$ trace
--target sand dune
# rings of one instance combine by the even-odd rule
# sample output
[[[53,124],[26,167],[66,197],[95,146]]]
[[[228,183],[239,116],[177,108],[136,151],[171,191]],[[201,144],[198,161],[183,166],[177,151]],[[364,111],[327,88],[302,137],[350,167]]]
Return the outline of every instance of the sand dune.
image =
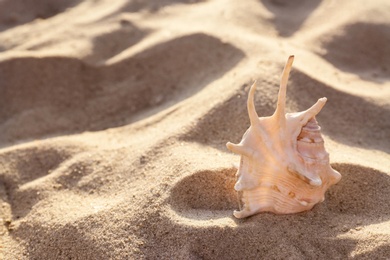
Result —
[[[390,6],[387,0],[363,1],[254,0],[242,1],[212,0],[205,1],[93,0],[76,1],[40,0],[33,4],[12,0],[0,0],[0,259],[347,259],[387,259],[390,255],[390,50]],[[238,142],[249,125],[246,103],[249,86],[257,79],[256,108],[260,116],[270,116],[275,108],[280,75],[285,61],[289,54],[295,54],[295,62],[288,85],[287,111],[300,111],[312,105],[319,97],[327,96],[328,102],[318,117],[333,166],[343,175],[342,180],[326,193],[326,200],[307,212],[291,215],[260,214],[241,220],[235,219],[231,212],[239,207],[233,187],[236,180],[233,164],[240,159],[225,148],[226,141]]]

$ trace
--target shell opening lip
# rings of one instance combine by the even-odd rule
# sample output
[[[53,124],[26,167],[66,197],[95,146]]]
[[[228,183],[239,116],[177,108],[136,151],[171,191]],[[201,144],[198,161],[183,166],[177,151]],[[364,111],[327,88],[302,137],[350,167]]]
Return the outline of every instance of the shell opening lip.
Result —
[[[309,185],[317,187],[322,185],[322,181],[320,177],[313,176],[309,176],[298,170],[297,171],[293,165],[290,166],[288,166],[287,169],[288,173],[293,175],[300,179]]]

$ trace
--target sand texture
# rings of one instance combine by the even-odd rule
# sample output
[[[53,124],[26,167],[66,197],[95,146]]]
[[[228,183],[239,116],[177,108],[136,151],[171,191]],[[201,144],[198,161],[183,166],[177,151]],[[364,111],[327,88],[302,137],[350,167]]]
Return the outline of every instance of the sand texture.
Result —
[[[36,1],[0,0],[0,259],[352,259],[390,259],[390,0],[335,0],[125,0],[40,0]],[[323,96],[329,100],[317,117],[333,167],[342,174],[342,180],[326,192],[326,200],[309,211],[291,215],[260,214],[240,220],[233,218],[233,210],[238,209],[237,195],[233,188],[236,178],[234,165],[240,158],[226,149],[226,141],[238,143],[250,123],[245,106],[249,88],[255,79],[258,84],[255,100],[258,116],[270,116],[275,109],[280,77],[285,62],[290,54],[296,55],[287,90],[287,113],[305,110]]]

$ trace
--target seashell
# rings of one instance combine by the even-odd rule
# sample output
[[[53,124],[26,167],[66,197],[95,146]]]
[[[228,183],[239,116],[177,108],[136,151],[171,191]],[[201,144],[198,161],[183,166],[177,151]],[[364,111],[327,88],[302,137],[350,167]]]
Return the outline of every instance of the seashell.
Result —
[[[240,211],[234,211],[234,216],[238,218],[244,218],[260,212],[272,212],[278,214],[285,214],[296,213],[312,209],[315,204],[323,201],[326,190],[341,179],[340,173],[333,169],[329,162],[329,155],[325,149],[320,127],[315,117],[321,110],[327,101],[325,97],[320,99],[311,107],[305,111],[285,114],[285,106],[287,82],[292,65],[294,56],[290,56],[284,69],[281,80],[276,110],[272,116],[259,118],[256,112],[254,104],[255,82],[249,92],[247,106],[251,126],[244,134],[240,144],[227,143],[227,148],[237,154],[242,155],[236,176],[237,180],[234,189],[239,193]]]

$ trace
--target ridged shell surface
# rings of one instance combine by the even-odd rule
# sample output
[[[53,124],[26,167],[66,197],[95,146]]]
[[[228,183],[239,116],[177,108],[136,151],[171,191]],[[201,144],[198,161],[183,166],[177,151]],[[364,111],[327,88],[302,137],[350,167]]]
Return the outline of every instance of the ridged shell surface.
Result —
[[[285,114],[285,104],[287,83],[294,57],[290,56],[284,69],[282,76],[278,97],[277,107],[273,115],[268,117],[258,117],[254,104],[255,83],[250,90],[247,105],[251,125],[244,135],[239,144],[227,143],[227,148],[233,152],[242,155],[237,173],[237,181],[234,188],[238,192],[240,200],[240,211],[234,211],[234,216],[238,218],[244,218],[260,212],[271,212],[279,214],[295,213],[309,210],[316,204],[323,201],[326,190],[341,179],[341,174],[332,168],[329,162],[329,155],[325,149],[320,127],[315,117],[326,103],[326,98],[321,98],[311,107],[305,111]]]

